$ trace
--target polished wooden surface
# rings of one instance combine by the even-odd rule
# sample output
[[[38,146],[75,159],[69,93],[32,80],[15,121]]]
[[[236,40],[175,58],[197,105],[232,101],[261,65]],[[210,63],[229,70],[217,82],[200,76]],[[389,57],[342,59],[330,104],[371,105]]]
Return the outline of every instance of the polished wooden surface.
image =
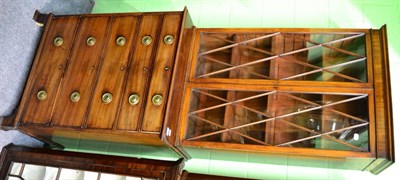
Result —
[[[95,136],[101,137],[97,140],[109,140],[113,142],[120,142],[157,145],[163,145],[160,134],[162,129],[174,64],[181,34],[180,32],[183,19],[183,12],[164,12],[160,13],[133,13],[69,16],[57,16],[47,15],[46,18],[44,35],[38,50],[37,56],[32,67],[29,79],[15,124],[21,125],[20,130],[42,139],[48,139],[60,132],[68,137],[74,138],[74,133],[82,132],[81,138],[86,139]],[[151,99],[154,94],[163,94],[163,102],[159,107],[152,104]],[[40,102],[36,96],[39,90],[46,90],[47,98]],[[138,104],[129,104],[129,98],[133,93],[140,96]],[[112,94],[112,101],[106,104],[101,97],[106,93]],[[163,43],[165,35],[171,35],[175,38],[172,44]],[[63,45],[56,47],[53,40],[59,36],[63,37]],[[70,97],[73,92],[77,92],[81,95],[79,101],[73,102]],[[153,41],[148,45],[142,44],[143,36],[150,36]],[[116,43],[117,38],[123,36],[126,41],[124,45],[120,46]],[[96,41],[92,46],[88,44],[88,37],[94,37]],[[7,117],[5,123],[9,124],[11,119]],[[143,117],[146,111],[149,117]]]
[[[29,91],[30,91],[27,104],[22,115],[22,123],[47,124],[51,121],[50,120],[55,100],[56,100],[58,89],[62,74],[66,67],[69,53],[74,40],[74,36],[79,20],[79,18],[70,18],[54,19],[49,28],[51,30],[46,36],[42,52],[40,52],[41,56],[35,66],[33,80],[29,80],[33,85]],[[37,94],[40,90],[46,91],[47,97],[42,101],[38,100]],[[63,43],[59,46],[54,46],[54,38],[59,37],[63,38]],[[39,111],[41,113],[35,113]]]
[[[181,118],[180,133],[181,145],[215,149],[244,150],[279,153],[286,154],[309,155],[322,157],[326,156],[333,157],[385,158],[393,160],[393,145],[391,123],[390,85],[387,60],[387,54],[384,30],[378,31],[370,31],[366,29],[313,29],[295,28],[243,29],[205,28],[196,30],[192,52],[190,59],[189,78],[185,84],[186,90],[182,92],[184,99],[180,116]],[[358,112],[357,108],[353,113],[369,117],[368,134],[369,144],[366,150],[361,148],[350,146],[356,151],[330,150],[320,150],[304,148],[278,147],[232,143],[240,141],[237,129],[232,129],[221,134],[221,140],[213,139],[209,141],[205,139],[196,141],[186,140],[188,133],[196,130],[187,128],[194,127],[193,123],[189,122],[188,114],[191,103],[208,101],[200,96],[195,99],[191,99],[192,90],[198,89],[210,90],[239,91],[275,91],[289,93],[334,94],[352,95],[363,94],[369,98],[365,101],[344,105],[333,110],[352,114],[351,108],[367,106],[366,112]],[[270,76],[272,80],[250,79],[244,79],[229,71],[229,78],[213,77],[199,78],[196,69],[199,65],[199,52],[207,51],[201,48],[207,49],[207,45],[200,45],[200,41],[205,39],[202,33],[217,34],[266,33],[280,32],[284,33],[293,32],[325,33],[336,32],[345,34],[353,32],[365,34],[366,82],[333,82],[302,80],[276,80],[287,76],[296,71],[303,72],[300,68],[290,63],[271,62],[271,69]],[[267,144],[273,144],[275,140],[285,142],[293,138],[285,135],[294,127],[278,121],[267,125],[265,140]],[[284,110],[292,107],[296,102],[286,96],[269,97],[268,108],[270,113],[279,114],[279,110]],[[290,42],[290,38],[281,42],[276,37],[274,49],[270,50],[275,53],[288,52],[298,49],[306,48],[303,43]],[[230,119],[244,115],[240,111],[226,107],[224,124],[219,128],[235,128]],[[336,117],[331,109],[321,111],[325,124],[321,124],[324,132],[331,131],[328,126],[332,124],[332,117]],[[236,46],[228,52],[233,54],[229,62],[232,66],[245,63],[246,56],[235,55]],[[241,99],[235,94],[229,93],[225,96],[227,101]],[[334,97],[323,97],[320,102],[337,101]],[[328,57],[323,57],[327,59],[324,66],[330,66],[336,63]],[[348,42],[333,45],[333,49],[345,46]],[[321,76],[325,79],[334,80],[338,77]],[[217,46],[210,40],[210,46],[221,47],[229,44]],[[198,121],[197,128],[207,124]],[[215,59],[223,59],[222,55],[217,57],[214,53]],[[342,143],[335,139],[329,138],[330,141]],[[329,147],[322,141],[321,147]],[[204,71],[212,72],[205,66]],[[220,130],[215,126],[214,132]],[[294,57],[298,60],[305,57]],[[279,135],[277,131],[286,133]],[[300,37],[304,40],[309,37]],[[286,71],[278,71],[282,68]],[[199,112],[197,116],[203,116]],[[330,53],[329,50],[323,53]],[[213,117],[218,117],[217,113]],[[244,123],[234,122],[240,124]],[[273,136],[267,134],[274,134]]]
[[[86,120],[86,113],[92,95],[92,91],[94,87],[94,81],[98,72],[101,58],[102,58],[107,37],[107,32],[110,27],[111,17],[102,17],[100,18],[82,18],[80,24],[73,47],[71,51],[71,57],[67,65],[65,74],[60,87],[60,92],[58,96],[52,119],[53,126],[62,126],[81,127]],[[73,92],[80,92],[80,100],[77,102],[72,102],[70,98]],[[87,38],[92,37],[96,38],[96,43],[92,46],[87,46]]]
[[[63,168],[87,171],[102,173],[106,173],[137,177],[152,178],[170,180],[180,180],[182,174],[184,163],[183,158],[176,161],[166,161],[137,158],[116,156],[100,155],[84,153],[51,150],[49,149],[41,149],[18,146],[11,144],[4,147],[1,154],[0,163],[0,179],[6,179],[10,168],[13,162],[17,163],[32,164],[59,168]]]
[[[41,166],[47,166],[59,168],[64,168],[95,172],[107,173],[114,174],[150,178],[159,178],[165,180],[235,180],[246,179],[211,175],[191,173],[183,170],[184,164],[183,158],[175,161],[167,161],[139,158],[115,156],[90,154],[86,153],[70,152],[46,149],[30,148],[11,144],[4,147],[1,154],[0,163],[0,178],[6,179],[13,162],[18,163],[33,164]]]
[[[141,22],[138,31],[139,31],[136,39],[134,39],[136,44],[131,61],[129,68],[127,79],[124,91],[124,95],[121,101],[120,111],[118,120],[117,129],[139,131],[142,123],[143,112],[143,108],[145,107],[147,95],[148,83],[150,76],[151,69],[154,56],[154,51],[157,46],[154,40],[151,44],[146,46],[141,43],[142,38],[147,35],[153,38],[158,38],[159,28],[161,23],[162,17],[157,15],[146,15],[141,18]],[[134,105],[129,104],[128,100],[130,95],[135,94],[140,95],[140,100],[138,104]]]
[[[45,46],[46,36],[50,29],[51,21],[53,18],[53,14],[41,14],[37,9],[34,14],[33,19],[34,20],[38,23],[43,25],[44,26],[43,30],[43,34],[40,40],[36,55],[32,63],[32,68],[31,66],[30,74],[34,72],[36,68],[36,64],[38,64],[39,63],[43,47]],[[17,128],[18,125],[21,124],[21,119],[22,113],[24,109],[28,103],[20,103],[20,104],[14,113],[15,114],[10,116],[14,117],[12,128]],[[30,96],[31,91],[29,91],[33,85],[32,81],[36,78],[33,76],[28,76],[23,95],[22,94],[21,102],[23,102],[27,101]],[[10,120],[10,118],[7,119]]]
[[[120,99],[121,101],[124,80],[128,67],[128,63],[130,52],[133,46],[137,41],[136,33],[138,21],[138,17],[132,17],[128,16],[122,17],[113,17],[111,26],[111,30],[108,36],[108,39],[106,43],[105,54],[100,67],[96,87],[95,85],[93,96],[92,94],[90,109],[88,114],[87,127],[90,128],[95,128],[112,129],[117,115]],[[106,104],[101,100],[104,93],[112,93],[112,100],[110,103]],[[116,41],[118,37],[125,37],[128,41],[122,46],[117,45]]]
[[[159,134],[144,133],[134,132],[120,131],[101,129],[79,129],[68,127],[49,128],[45,127],[20,126],[19,130],[34,137],[40,137],[40,139],[47,139],[46,143],[51,144],[54,142],[59,148],[62,142],[55,140],[51,137],[61,137],[68,138],[72,141],[80,141],[80,139],[87,140],[93,140],[107,142],[111,142],[133,144],[140,144],[158,146],[166,146],[160,139]]]
[[[385,27],[381,30],[355,29],[266,28],[218,28],[190,29],[190,23],[183,12],[159,12],[155,13],[136,13],[60,16],[46,19],[44,34],[24,92],[14,125],[23,131],[34,136],[50,139],[52,135],[60,133],[73,138],[75,133],[79,132],[84,140],[95,136],[102,137],[107,136],[109,141],[160,145],[167,144],[182,156],[186,156],[183,146],[193,146],[214,149],[223,149],[288,154],[294,153],[309,156],[378,158],[371,166],[377,172],[394,160],[389,68],[387,56],[387,44]],[[192,102],[191,95],[193,89],[203,89],[207,91],[223,90],[228,92],[227,101],[244,98],[235,93],[239,91],[272,91],[288,93],[323,94],[338,94],[350,96],[363,95],[368,96],[369,135],[369,143],[367,152],[332,150],[319,150],[304,148],[278,147],[228,143],[241,141],[237,132],[234,136],[229,130],[223,133],[221,142],[194,141],[185,141],[189,123],[187,119],[190,106]],[[224,42],[239,41],[257,33],[265,34],[279,32],[326,33],[335,32],[339,34],[359,33],[365,36],[366,80],[359,80],[352,78],[356,82],[332,81],[337,79],[323,75],[323,79],[329,81],[313,81],[305,79],[280,80],[281,78],[305,72],[307,68],[295,64],[275,61],[268,63],[263,62],[259,67],[250,67],[251,70],[271,69],[269,73],[270,79],[245,79],[251,76],[238,70],[225,72],[230,77],[198,78],[196,73],[198,51],[206,46],[199,46],[201,33],[209,33],[236,34],[234,38]],[[298,42],[298,39],[311,40],[303,34],[293,39],[275,39],[262,45],[269,46],[274,43],[273,53],[287,52],[308,47],[303,43]],[[275,144],[274,141],[286,141],[294,138],[281,136],[275,131],[292,131],[293,127],[278,122],[269,124],[263,128],[265,144]],[[259,101],[253,105],[270,107],[267,114],[280,113],[276,109],[296,104],[292,99],[277,95],[265,102]],[[252,61],[249,56],[236,53],[244,48],[257,46],[250,43],[233,48],[233,56],[217,55],[211,58],[224,57],[234,66]],[[230,129],[236,125],[231,121],[236,115],[245,116],[243,112],[233,109],[222,112],[226,116],[221,127]],[[49,90],[47,98],[39,102],[36,97],[37,91],[43,89]],[[57,35],[65,36],[63,45],[57,49],[52,42]],[[135,105],[129,104],[128,99],[131,94],[137,94],[141,97],[139,103]],[[110,93],[114,96],[112,102],[106,105],[100,98],[105,93]],[[159,106],[152,104],[153,95],[163,95],[163,102]],[[125,36],[128,42],[123,46],[117,46],[115,41],[118,36]],[[70,95],[77,90],[82,96],[78,102],[71,102]],[[86,40],[90,35],[97,39],[95,46],[88,46]],[[175,39],[173,44],[164,43],[165,35],[173,35]],[[153,42],[148,45],[142,45],[143,36],[150,36]],[[331,64],[335,65],[333,58],[324,56]],[[203,102],[211,100],[204,96],[199,99]],[[297,54],[296,60],[308,57]],[[219,47],[210,40],[210,47]],[[321,101],[336,100],[322,97]],[[55,32],[56,26],[65,27]],[[332,45],[336,50],[343,45]],[[320,111],[328,116],[331,111]],[[255,54],[256,59],[264,58]],[[51,59],[58,63],[48,63]],[[72,22],[66,25],[62,21]],[[52,58],[46,56],[53,53]],[[11,121],[7,117],[7,125]],[[340,78],[347,77],[339,74]]]
[[[165,15],[163,18],[163,22],[161,27],[160,36],[156,43],[158,43],[158,47],[153,66],[151,80],[149,86],[148,96],[147,97],[145,111],[143,117],[143,121],[141,129],[142,131],[151,132],[160,132],[162,127],[165,109],[168,99],[169,85],[170,85],[172,73],[174,65],[175,55],[177,47],[179,40],[179,32],[181,24],[182,19],[182,15]],[[163,101],[161,105],[154,105],[152,102],[152,97],[155,95],[160,95],[163,97]],[[174,41],[172,44],[168,44],[164,43],[164,37],[167,35],[171,35],[174,37]]]
[[[184,99],[182,96],[186,87],[184,83],[187,79],[188,60],[187,60],[190,55],[191,51],[190,50],[193,45],[193,41],[191,41],[193,37],[195,28],[189,27],[182,30],[182,38],[180,47],[181,49],[179,54],[175,63],[174,72],[172,79],[171,86],[174,89],[170,93],[169,99],[174,99],[167,102],[170,104],[167,107],[166,112],[166,116],[164,122],[164,127],[168,127],[163,129],[162,136],[162,140],[166,143],[176,151],[182,153],[184,157],[190,157],[190,155],[181,148],[183,147],[179,147],[179,135],[182,118],[180,113],[182,104]],[[171,134],[167,135],[167,131],[171,131]]]
[[[372,35],[371,42],[373,50],[373,61],[374,66],[373,66],[375,102],[374,104],[375,112],[375,119],[376,123],[375,127],[376,135],[376,157],[379,158],[372,163],[369,168],[375,174],[379,173],[389,166],[394,162],[395,158],[394,151],[393,128],[392,100],[391,95],[390,75],[389,66],[388,53],[387,34],[386,26],[384,26],[378,30],[372,30]]]

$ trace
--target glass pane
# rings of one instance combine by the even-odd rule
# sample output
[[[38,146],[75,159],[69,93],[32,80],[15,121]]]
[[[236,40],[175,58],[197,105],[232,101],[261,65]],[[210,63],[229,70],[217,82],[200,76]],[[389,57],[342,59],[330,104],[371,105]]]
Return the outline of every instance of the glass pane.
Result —
[[[186,140],[193,141],[200,141],[219,142],[241,144],[250,144],[291,147],[332,149],[362,151],[368,151],[368,96],[363,94],[354,95],[303,93],[297,92],[253,91],[211,90],[197,89],[193,89],[191,97],[191,103],[188,118],[188,124],[186,136]],[[341,144],[336,147],[332,144]]]
[[[277,33],[234,33],[230,34],[208,33],[202,33],[200,37],[200,42],[195,77],[198,78],[218,78],[241,79],[266,79],[289,80],[326,81],[363,82],[367,82],[366,67],[365,36],[363,33],[357,34],[329,33]]]
[[[202,33],[196,71],[196,77],[201,78],[221,78],[244,79],[269,79],[270,69],[270,61],[274,55],[271,51],[271,47],[272,37],[268,34],[226,34]]]
[[[158,180],[158,178],[151,178],[137,177],[126,177],[126,180]]]
[[[60,176],[60,180],[83,180],[84,178],[84,171],[80,170],[78,170],[62,168]]]
[[[45,166],[41,166],[35,165],[26,164],[23,171],[22,177],[25,179],[44,179],[46,171],[46,167]]]
[[[274,60],[272,60],[274,65],[279,67],[277,72],[274,75],[275,79],[288,80],[297,80],[320,81],[352,82],[366,82],[366,57],[359,57],[335,51],[336,57],[331,57],[333,54],[331,49],[324,47],[317,47],[303,51],[283,56]]]
[[[270,103],[273,108],[271,108],[271,112],[275,117],[279,117],[281,116],[295,113],[308,112],[313,109],[317,107],[321,106],[321,97],[323,97],[319,94],[314,94],[294,93],[279,92],[274,95],[274,98],[270,100]]]
[[[97,172],[84,171],[84,180],[98,180],[99,173]]]
[[[56,180],[57,174],[59,170],[60,169],[56,168],[47,166],[46,165],[45,174],[44,180]]]
[[[148,178],[128,176],[119,175],[103,173],[96,172],[84,171],[72,169],[61,168],[61,169],[53,167],[18,163],[13,162],[10,167],[11,169],[8,177],[6,178],[9,180],[20,180],[24,179],[29,180],[31,179],[34,180],[38,179],[43,180],[56,180],[60,170],[60,175],[59,180],[98,180],[99,178],[102,180],[155,180],[159,178]]]
[[[265,133],[265,124],[256,122],[268,119],[267,110],[268,100],[268,96],[274,93],[266,91],[262,92],[258,91],[229,91],[207,90],[197,90],[197,89],[192,92],[192,100],[188,117],[187,139],[197,139],[205,141],[252,144],[259,141],[264,143]],[[237,128],[230,131],[226,130],[230,128]],[[237,127],[246,126],[242,128]]]
[[[8,176],[5,178],[8,180],[21,180],[22,178],[21,176],[24,168],[25,166],[24,164],[20,163],[12,162],[10,168]]]
[[[6,180],[23,180],[21,178],[17,177],[8,177],[8,179]]]
[[[270,131],[268,134],[274,137],[270,143],[271,144],[279,146],[302,147],[315,148],[315,143],[316,142],[312,141],[313,137],[318,135],[322,133],[321,127],[322,125],[321,110],[317,110],[311,111],[281,118],[275,122],[274,131]]]
[[[126,179],[125,176],[118,175],[112,174],[101,173],[101,177],[100,180],[124,180]]]
[[[20,171],[21,173],[21,169],[23,165],[24,164],[20,163],[12,162],[12,164],[10,174],[15,175],[19,175]]]
[[[366,151],[370,148],[368,148],[369,143],[368,138],[368,126],[362,126],[364,127],[355,128],[342,131],[337,133],[332,136],[329,136],[329,138],[325,137],[322,138],[321,143],[319,148],[324,149],[346,150],[357,151]]]

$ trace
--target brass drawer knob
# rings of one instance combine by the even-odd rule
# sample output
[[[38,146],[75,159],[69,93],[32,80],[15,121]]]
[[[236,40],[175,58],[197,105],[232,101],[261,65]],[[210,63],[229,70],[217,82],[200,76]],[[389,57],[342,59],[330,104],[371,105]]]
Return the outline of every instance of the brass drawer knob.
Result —
[[[126,42],[126,38],[122,36],[118,37],[116,40],[116,44],[119,46],[124,46]]]
[[[162,104],[163,100],[163,96],[159,94],[157,94],[152,97],[152,101],[153,105],[158,106]]]
[[[45,100],[47,96],[47,92],[44,90],[40,90],[37,94],[37,99],[41,101]]]
[[[63,43],[63,38],[61,37],[56,37],[53,42],[56,47],[61,46]]]
[[[88,41],[86,41],[88,46],[92,46],[96,43],[96,39],[93,37],[88,37],[87,40]]]
[[[169,45],[173,44],[174,40],[174,36],[172,35],[166,35],[164,38],[164,42],[165,44],[169,44]]]
[[[110,93],[104,93],[102,96],[102,102],[106,104],[108,104],[112,102],[112,94]]]
[[[138,104],[140,101],[140,96],[137,94],[134,94],[130,95],[128,99],[129,103],[129,104],[134,105]]]
[[[70,100],[73,102],[78,102],[80,99],[80,93],[78,92],[73,92],[70,97]]]
[[[152,40],[151,36],[146,35],[146,37],[145,35],[142,39],[142,44],[148,46],[146,45],[150,45],[152,41]]]

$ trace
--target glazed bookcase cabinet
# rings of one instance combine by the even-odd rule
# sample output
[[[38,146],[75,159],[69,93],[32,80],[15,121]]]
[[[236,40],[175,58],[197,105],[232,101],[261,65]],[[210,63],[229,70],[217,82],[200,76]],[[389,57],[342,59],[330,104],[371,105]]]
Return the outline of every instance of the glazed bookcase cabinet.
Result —
[[[385,26],[379,29],[246,28],[194,28],[186,10],[179,12],[112,14],[69,16],[37,15],[36,20],[44,23],[44,33],[22,99],[15,116],[3,118],[3,126],[10,126],[47,142],[55,133],[67,137],[72,133],[80,133],[81,139],[98,136],[100,140],[105,137],[114,142],[135,143],[168,146],[185,158],[191,158],[185,147],[249,151],[289,155],[302,155],[312,158],[333,158],[337,160],[351,158],[370,159],[371,163],[361,168],[377,174],[394,162],[391,97],[386,32]]]
[[[139,180],[143,179],[150,180],[185,180],[187,175],[187,171],[183,171],[184,162],[183,158],[176,161],[166,161],[123,157],[119,156],[112,156],[62,151],[56,150],[31,148],[9,144],[3,148],[1,155],[0,174],[0,178],[6,180],[37,179],[51,179],[55,180],[64,179],[74,180],[83,179],[90,179],[107,180],[111,179],[118,180]]]
[[[185,161],[181,158],[175,161],[166,161],[150,159],[115,156],[62,151],[40,148],[31,148],[10,144],[2,148],[0,159],[0,178],[6,180],[37,179],[50,179],[57,180],[61,179],[76,180],[86,179],[109,180],[179,180],[202,180],[206,179],[211,180],[241,180],[241,178],[237,178],[189,173],[183,169]]]

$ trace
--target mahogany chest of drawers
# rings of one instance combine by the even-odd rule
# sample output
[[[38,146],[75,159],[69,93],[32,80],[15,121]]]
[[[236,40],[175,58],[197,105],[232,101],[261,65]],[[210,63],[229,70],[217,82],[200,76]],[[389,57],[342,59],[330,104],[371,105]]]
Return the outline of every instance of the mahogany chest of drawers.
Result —
[[[170,92],[170,85],[174,70],[174,64],[180,44],[183,25],[187,11],[178,12],[106,14],[56,16],[52,14],[47,15],[36,12],[34,19],[44,25],[44,31],[36,54],[19,108],[13,123],[19,130],[52,144],[57,143],[48,141],[53,136],[58,134],[64,137],[75,137],[79,133],[81,139],[109,140],[115,142],[137,143],[152,145],[166,145],[161,139],[171,135],[171,129],[164,118]]]

